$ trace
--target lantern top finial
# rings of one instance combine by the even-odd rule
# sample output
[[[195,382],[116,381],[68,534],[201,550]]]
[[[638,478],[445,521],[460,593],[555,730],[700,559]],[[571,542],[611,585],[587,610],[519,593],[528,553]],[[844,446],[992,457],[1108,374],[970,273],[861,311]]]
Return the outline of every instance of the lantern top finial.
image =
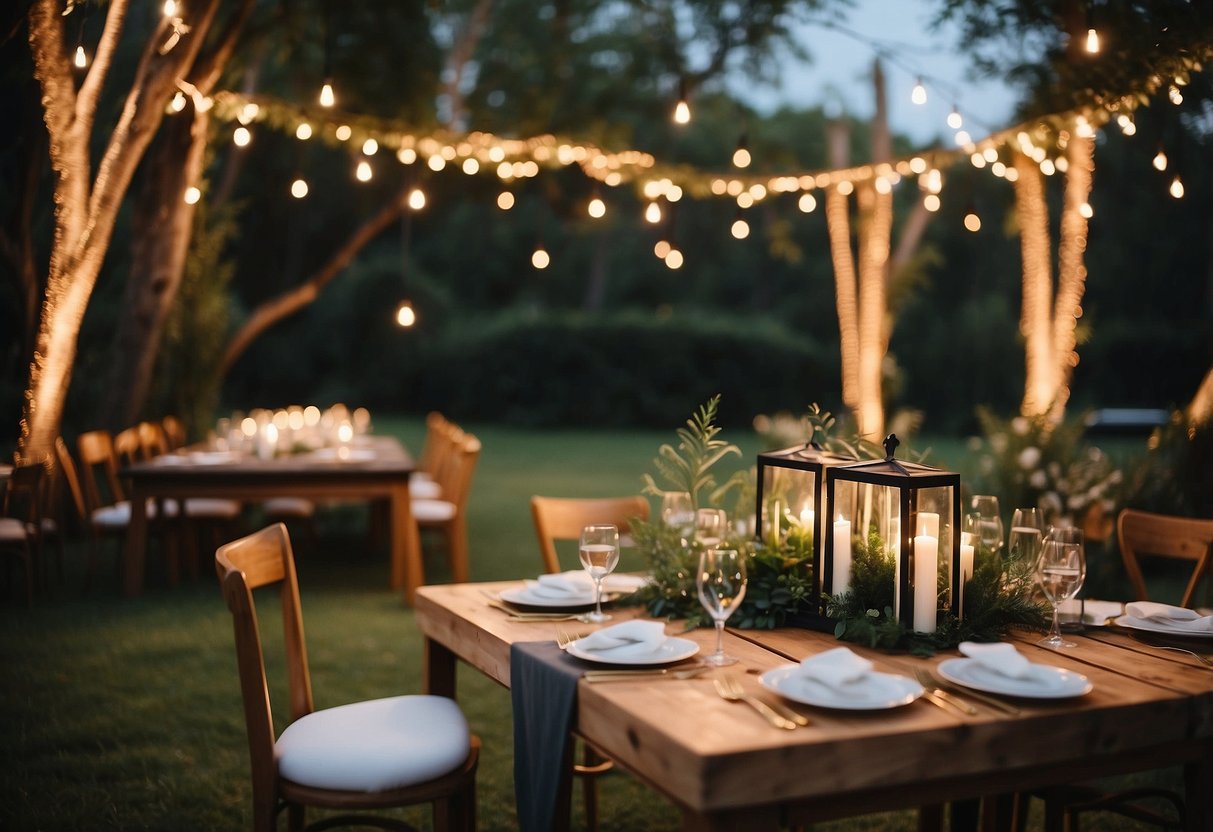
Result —
[[[900,441],[895,434],[890,434],[884,439],[883,443],[886,454],[885,461],[893,461],[896,449],[900,445]]]

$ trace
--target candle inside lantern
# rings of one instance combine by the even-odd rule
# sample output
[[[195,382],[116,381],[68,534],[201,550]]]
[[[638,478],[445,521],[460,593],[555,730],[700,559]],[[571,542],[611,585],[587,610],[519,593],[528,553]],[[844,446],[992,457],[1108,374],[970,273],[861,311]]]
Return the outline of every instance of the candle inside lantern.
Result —
[[[849,589],[851,573],[852,554],[851,547],[851,522],[840,515],[834,525],[832,592],[836,596],[845,592]]]
[[[278,440],[278,428],[271,422],[264,425],[258,434],[257,449],[257,454],[260,459],[269,459],[275,457]]]
[[[913,561],[914,593],[913,622],[915,631],[927,633],[936,631],[937,601],[938,537],[920,534],[914,538]]]
[[[806,529],[811,531],[813,528],[815,517],[814,510],[806,505],[800,512],[800,524]]]
[[[939,514],[932,512],[919,512],[917,516],[917,529],[916,534],[933,537],[938,540],[939,536]]]
[[[967,583],[972,576],[974,568],[974,547],[969,534],[965,533],[962,537],[962,542],[960,548],[960,601],[959,606],[960,618],[964,618],[964,602],[965,590]]]

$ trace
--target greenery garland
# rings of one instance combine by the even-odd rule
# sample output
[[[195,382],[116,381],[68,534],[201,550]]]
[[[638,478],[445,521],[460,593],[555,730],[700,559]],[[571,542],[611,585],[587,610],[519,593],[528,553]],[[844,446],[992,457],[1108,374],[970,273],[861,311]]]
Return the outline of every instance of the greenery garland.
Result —
[[[980,550],[975,554],[975,569],[965,588],[966,617],[962,620],[949,613],[941,614],[936,633],[917,633],[900,622],[894,614],[894,563],[882,539],[873,531],[853,555],[851,589],[842,595],[821,597],[837,638],[874,647],[925,654],[955,646],[962,640],[997,641],[1014,627],[1046,629],[1048,614],[1033,594],[1033,565]],[[740,628],[769,629],[816,617],[811,532],[791,521],[777,545],[766,545],[734,535],[722,543],[747,554],[748,580],[745,598],[728,625]],[[656,618],[685,619],[688,627],[709,626],[712,621],[699,603],[695,579],[702,545],[684,538],[684,530],[668,526],[659,517],[651,521],[635,521],[630,529],[637,546],[646,556],[653,581],[631,597]],[[645,492],[654,495],[680,491],[691,494],[693,507],[716,506],[733,487],[751,494],[747,475],[740,472],[718,488],[711,470],[720,460],[741,450],[717,437],[720,429],[715,423],[719,394],[701,406],[678,432],[678,446],[663,444],[653,465],[668,487],[662,490],[651,475],[645,474]],[[808,418],[820,441],[835,420],[813,405]],[[858,442],[847,444],[833,440],[832,445],[852,452],[869,450]]]

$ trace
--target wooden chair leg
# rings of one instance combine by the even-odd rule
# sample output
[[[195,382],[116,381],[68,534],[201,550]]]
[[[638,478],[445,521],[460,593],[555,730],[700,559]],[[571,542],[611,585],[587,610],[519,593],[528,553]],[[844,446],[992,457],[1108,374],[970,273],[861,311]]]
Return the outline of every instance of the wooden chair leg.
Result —
[[[466,583],[468,579],[468,558],[466,525],[462,518],[457,518],[448,528],[448,559],[453,582],[458,583]]]
[[[941,804],[932,804],[919,807],[918,814],[918,832],[942,832],[943,826],[944,806]]]

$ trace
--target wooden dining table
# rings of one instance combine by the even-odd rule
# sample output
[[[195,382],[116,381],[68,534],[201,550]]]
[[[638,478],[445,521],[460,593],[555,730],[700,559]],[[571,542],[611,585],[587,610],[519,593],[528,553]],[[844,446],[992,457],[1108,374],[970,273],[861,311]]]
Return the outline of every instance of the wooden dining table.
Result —
[[[229,453],[202,447],[187,448],[124,467],[120,474],[129,484],[131,507],[146,507],[169,500],[209,497],[257,502],[276,497],[293,496],[319,500],[387,501],[390,524],[390,584],[411,603],[415,591],[424,581],[419,534],[411,509],[409,479],[416,465],[405,447],[395,437],[370,435],[359,437],[347,447],[332,447],[263,459],[253,454]],[[140,595],[144,580],[148,527],[148,511],[133,510],[126,540],[124,586],[127,596]]]
[[[788,702],[812,723],[788,732],[771,726],[749,707],[720,698],[711,680],[726,673],[736,675],[747,692],[769,700],[777,697],[760,686],[758,674],[840,645],[830,633],[791,629],[726,631],[725,647],[740,663],[684,680],[639,679],[603,685],[579,680],[574,732],[681,808],[685,830],[764,830],[882,811],[983,799],[984,821],[993,828],[1010,827],[1012,794],[1093,777],[1182,765],[1187,803],[1186,828],[1192,832],[1213,830],[1213,671],[1185,654],[1153,648],[1113,629],[1094,629],[1073,637],[1078,646],[1059,651],[1038,647],[1039,633],[1017,632],[1008,639],[1033,662],[1071,670],[1088,677],[1094,688],[1085,695],[1064,699],[1005,698],[1019,713],[1008,714],[974,701],[977,714],[967,715],[938,706],[924,697],[905,706],[876,711],[832,710]],[[508,688],[510,684],[510,647],[515,642],[555,640],[561,631],[589,632],[595,627],[575,621],[520,621],[490,604],[487,596],[518,583],[425,586],[416,594],[416,618],[425,640],[425,687],[429,692],[456,697],[456,670],[460,660]],[[956,650],[926,658],[847,645],[882,671],[911,676],[918,670],[933,670]],[[695,640],[705,653],[714,647],[710,629],[682,633],[678,622],[670,622],[666,632]],[[616,608],[614,622],[643,614],[634,608]]]

